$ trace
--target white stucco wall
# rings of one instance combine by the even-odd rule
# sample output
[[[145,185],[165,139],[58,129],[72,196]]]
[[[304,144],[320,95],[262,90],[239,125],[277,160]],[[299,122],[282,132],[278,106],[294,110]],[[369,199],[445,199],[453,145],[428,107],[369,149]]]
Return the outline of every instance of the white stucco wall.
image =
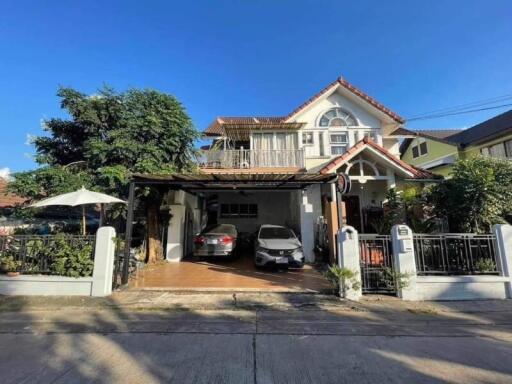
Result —
[[[317,126],[317,121],[322,114],[335,107],[340,107],[352,113],[355,118],[359,121],[359,125],[366,127],[380,128],[381,126],[380,120],[374,115],[362,108],[359,104],[336,92],[321,101],[315,103],[305,110],[294,117],[294,121],[306,122],[305,128],[313,128]]]
[[[373,114],[364,109],[361,105],[346,97],[336,92],[326,98],[315,103],[304,111],[296,116],[293,120],[306,123],[305,127],[299,131],[299,146],[305,150],[306,168],[310,171],[317,171],[333,157],[330,152],[330,139],[329,134],[340,132],[347,132],[348,136],[348,148],[352,146],[363,137],[363,132],[370,130],[375,132],[377,136],[377,142],[382,144],[381,121]],[[334,107],[339,107],[351,113],[358,121],[359,128],[335,128],[319,127],[319,118],[326,112]],[[303,145],[301,138],[304,131],[313,132],[314,138],[314,145]],[[323,132],[323,157],[320,148],[320,143],[319,134]],[[360,132],[357,137],[356,132]]]
[[[416,292],[417,300],[467,300],[490,299],[507,299],[506,283],[510,281],[508,277],[496,276],[418,276],[416,279]]]
[[[81,278],[74,278],[58,276],[32,275],[23,275],[15,277],[9,277],[4,275],[0,275],[0,295],[30,295],[53,296],[57,295],[70,296],[91,296],[92,293],[93,277]]]
[[[222,218],[218,215],[218,223],[234,224],[240,232],[254,232],[263,224],[285,225],[296,231],[301,227],[298,221],[298,206],[294,201],[292,195],[295,191],[291,192],[287,191],[246,191],[243,193],[236,191],[232,192],[222,192],[214,193],[218,196],[219,208],[221,204],[239,203],[244,204],[258,204],[258,218]]]

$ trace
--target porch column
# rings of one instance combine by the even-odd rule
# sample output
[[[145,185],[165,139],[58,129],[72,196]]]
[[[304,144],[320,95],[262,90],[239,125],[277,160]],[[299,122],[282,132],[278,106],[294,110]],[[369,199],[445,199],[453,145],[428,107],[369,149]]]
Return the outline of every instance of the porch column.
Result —
[[[387,190],[396,188],[396,183],[395,174],[393,170],[388,168],[387,170],[386,168],[387,183],[387,187],[389,189]]]
[[[506,294],[508,299],[512,298],[512,226],[505,224],[497,224],[492,226],[492,232],[496,235],[497,257],[498,268],[503,276],[508,277],[508,281],[506,284]]]
[[[391,234],[393,254],[393,261],[394,273],[400,278],[402,274],[404,278],[403,286],[397,286],[397,292],[400,298],[412,301],[417,299],[416,283],[417,275],[414,249],[413,236],[412,230],[407,225],[394,225],[391,230]]]
[[[184,247],[184,234],[185,220],[186,206],[174,204],[169,207],[171,217],[169,221],[167,236],[166,260],[170,262],[178,262],[182,260]]]
[[[309,190],[300,191],[300,217],[301,239],[305,261],[308,262],[315,262],[315,256],[314,251],[315,243],[314,235],[315,223],[315,219],[313,201],[317,198],[319,204],[321,198],[319,188],[317,190],[317,186],[312,186]]]

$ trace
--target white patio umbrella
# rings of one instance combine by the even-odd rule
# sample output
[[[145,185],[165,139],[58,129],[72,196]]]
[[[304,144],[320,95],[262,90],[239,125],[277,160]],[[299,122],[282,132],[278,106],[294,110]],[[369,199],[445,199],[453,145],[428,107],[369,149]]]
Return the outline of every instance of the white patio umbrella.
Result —
[[[80,190],[44,199],[38,202],[31,204],[30,207],[37,207],[56,206],[60,205],[67,206],[77,206],[82,205],[82,232],[85,236],[86,230],[85,205],[92,204],[127,203],[124,201],[112,196],[96,192],[90,191],[82,187]]]

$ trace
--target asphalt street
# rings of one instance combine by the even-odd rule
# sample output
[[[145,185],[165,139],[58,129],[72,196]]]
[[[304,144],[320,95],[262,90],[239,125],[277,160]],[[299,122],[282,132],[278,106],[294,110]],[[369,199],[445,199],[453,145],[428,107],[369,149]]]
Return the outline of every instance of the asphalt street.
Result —
[[[292,307],[261,308],[175,309],[110,307],[104,308],[89,307],[21,308],[0,310],[0,370],[3,383],[237,383],[512,383],[512,306],[505,302],[466,303],[462,306],[440,304],[409,307],[397,304],[367,303],[363,305],[296,308]]]

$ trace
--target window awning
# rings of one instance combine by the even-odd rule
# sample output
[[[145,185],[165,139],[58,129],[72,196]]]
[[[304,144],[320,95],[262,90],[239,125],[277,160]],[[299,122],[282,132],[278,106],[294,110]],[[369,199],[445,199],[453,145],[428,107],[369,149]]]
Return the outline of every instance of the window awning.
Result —
[[[138,185],[156,185],[167,186],[173,189],[200,190],[206,190],[211,189],[220,190],[261,189],[284,190],[303,189],[313,185],[334,182],[337,178],[337,174],[304,173],[306,172],[292,173],[245,173],[184,173],[168,175],[138,174],[133,175],[132,182]]]

